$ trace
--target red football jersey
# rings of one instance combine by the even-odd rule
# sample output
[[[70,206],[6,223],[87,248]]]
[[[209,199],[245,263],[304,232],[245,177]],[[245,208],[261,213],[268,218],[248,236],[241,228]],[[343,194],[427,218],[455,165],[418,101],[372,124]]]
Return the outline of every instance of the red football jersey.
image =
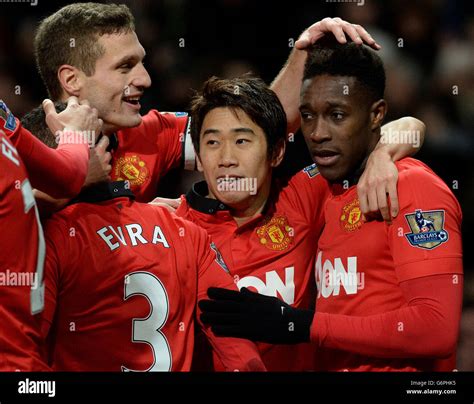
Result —
[[[42,342],[40,331],[41,319],[38,314],[43,310],[44,298],[43,270],[45,249],[43,234],[30,184],[27,178],[26,171],[18,152],[0,129],[0,229],[0,304],[0,371],[35,371],[48,370],[42,358],[41,352]]]
[[[313,306],[315,295],[315,285],[313,277],[314,257],[319,236],[323,227],[323,205],[329,193],[328,183],[320,176],[316,166],[312,164],[294,176],[286,183],[275,181],[264,212],[239,228],[225,205],[214,199],[207,198],[208,191],[206,182],[197,183],[182,201],[177,214],[197,224],[208,232],[229,264],[234,281],[239,288],[246,287],[261,294],[278,297],[294,307],[307,308]],[[313,347],[309,344],[299,344],[294,346],[257,343],[264,364],[269,371],[302,371],[314,369]],[[205,364],[209,365],[213,362],[208,359],[209,351],[205,346],[198,346],[196,356],[200,362],[196,364],[196,370],[206,370]],[[215,370],[223,370],[219,360],[215,358]],[[220,286],[227,287],[231,286],[231,282]]]
[[[45,268],[46,300],[43,332],[48,339],[49,361],[54,371],[186,371],[190,369],[193,354],[195,321],[197,301],[206,297],[208,287],[225,282],[230,277],[225,263],[205,231],[159,207],[135,202],[129,198],[123,182],[114,182],[81,194],[81,201],[95,201],[75,203],[53,216],[47,223],[45,231],[48,249]],[[254,343],[241,339],[215,337],[207,327],[205,332],[227,370],[264,370]]]
[[[144,116],[142,122],[138,127],[121,130],[117,132],[118,148],[114,151],[113,156],[111,177],[115,181],[128,181],[137,201],[144,202],[149,202],[158,195],[158,182],[170,170],[178,166],[182,162],[185,169],[193,170],[195,165],[195,156],[190,133],[190,119],[186,113],[171,113],[152,110]]]
[[[320,238],[315,270],[318,292],[316,311],[311,330],[312,340],[320,345],[317,354],[318,370],[351,371],[393,370],[402,371],[425,370],[443,370],[453,371],[454,367],[454,353],[447,360],[425,357],[412,358],[406,356],[404,345],[397,349],[394,345],[397,341],[407,339],[409,344],[428,344],[429,341],[414,341],[408,337],[420,326],[420,322],[411,324],[403,320],[401,315],[411,308],[400,284],[425,279],[428,294],[431,278],[440,279],[439,275],[453,274],[453,281],[448,286],[457,300],[454,311],[459,313],[462,296],[462,282],[457,278],[462,277],[461,212],[458,202],[444,182],[425,165],[417,160],[406,158],[397,163],[399,174],[398,188],[400,212],[391,225],[378,221],[363,223],[355,186],[345,190],[338,186],[333,186],[333,192],[325,207],[325,228]],[[366,349],[371,344],[380,346],[378,357],[358,354],[358,349]],[[383,315],[392,317],[388,325],[383,326]],[[337,331],[331,324],[331,318],[339,324]],[[437,334],[431,335],[428,339],[433,340],[444,330],[440,330]],[[453,322],[454,334],[460,323]],[[350,324],[352,316],[357,320]],[[357,335],[355,328],[362,331]]]

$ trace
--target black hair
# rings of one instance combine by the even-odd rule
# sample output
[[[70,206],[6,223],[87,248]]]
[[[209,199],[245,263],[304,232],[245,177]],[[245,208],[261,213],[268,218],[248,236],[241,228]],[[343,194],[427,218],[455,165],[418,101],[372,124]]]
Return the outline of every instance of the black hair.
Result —
[[[286,140],[287,122],[284,109],[275,93],[261,79],[247,75],[231,79],[220,79],[214,76],[204,83],[202,91],[194,97],[191,103],[191,135],[196,152],[199,153],[199,143],[202,124],[206,115],[215,108],[227,107],[236,110],[241,110],[247,114],[253,122],[261,128],[266,136],[268,156],[271,158],[276,145]]]
[[[42,104],[24,115],[20,120],[22,125],[46,145],[52,148],[57,148],[58,144],[55,134],[51,133],[51,132],[46,123],[45,113],[43,109]],[[57,113],[62,112],[67,106],[67,104],[63,102],[56,102],[54,103]]]
[[[344,76],[352,77],[356,78],[358,82],[367,92],[370,102],[374,102],[384,97],[385,85],[386,79],[384,66],[380,57],[374,52],[364,45],[358,45],[352,42],[344,44],[340,44],[333,38],[327,37],[315,43],[308,52],[308,56],[305,66],[303,80],[309,79],[319,75]]]

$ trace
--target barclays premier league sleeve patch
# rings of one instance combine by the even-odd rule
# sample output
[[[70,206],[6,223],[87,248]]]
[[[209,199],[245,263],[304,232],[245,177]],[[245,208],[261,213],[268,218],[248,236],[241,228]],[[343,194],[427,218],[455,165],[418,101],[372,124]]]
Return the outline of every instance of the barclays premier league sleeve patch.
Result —
[[[429,250],[432,250],[448,240],[448,232],[444,229],[445,211],[443,210],[422,211],[421,209],[417,209],[414,213],[406,214],[405,217],[412,232],[404,234],[411,246]]]
[[[229,274],[230,274],[230,272],[220,252],[214,242],[211,242],[210,246],[213,251],[214,251],[216,255],[216,259],[215,260],[224,270],[226,272]]]
[[[313,164],[303,169],[303,173],[304,172],[311,178],[312,178],[319,174],[319,170],[316,164],[314,162]]]
[[[9,131],[14,131],[16,128],[16,121],[14,116],[10,111],[6,105],[1,99],[0,102],[0,124],[1,126]]]

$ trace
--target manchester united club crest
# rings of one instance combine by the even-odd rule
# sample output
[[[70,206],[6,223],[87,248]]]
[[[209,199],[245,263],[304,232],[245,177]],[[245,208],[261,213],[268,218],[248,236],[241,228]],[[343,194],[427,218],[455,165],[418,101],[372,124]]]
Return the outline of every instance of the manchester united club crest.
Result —
[[[149,171],[147,167],[146,168],[146,163],[137,156],[133,155],[134,156],[126,156],[118,158],[115,163],[114,168],[114,176],[117,181],[129,181],[132,186],[138,186],[143,184],[148,176]]]
[[[269,219],[267,219],[263,226],[257,228],[256,232],[259,239],[260,243],[270,250],[277,251],[285,250],[293,241],[293,228],[289,225],[287,217],[281,216],[276,216]]]
[[[348,232],[352,232],[359,229],[362,225],[362,211],[361,213],[358,197],[351,202],[345,205],[342,209],[340,220],[341,225],[342,229]]]
[[[445,214],[444,210],[423,211],[420,208],[413,213],[405,215],[405,217],[412,232],[404,234],[411,246],[430,250],[437,247],[448,240],[448,233],[444,228],[444,220]]]

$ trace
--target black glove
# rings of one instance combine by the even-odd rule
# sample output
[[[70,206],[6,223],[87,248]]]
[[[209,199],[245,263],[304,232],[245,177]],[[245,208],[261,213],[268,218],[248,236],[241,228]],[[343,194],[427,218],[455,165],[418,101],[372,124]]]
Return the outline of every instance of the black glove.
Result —
[[[296,309],[275,297],[271,297],[252,292],[246,288],[242,288],[240,292],[221,288],[208,288],[208,296],[213,300],[202,300],[198,303],[202,313],[200,317],[203,324],[209,324],[215,335],[242,338],[275,344],[293,344],[310,341],[310,328],[314,313],[310,310]]]

